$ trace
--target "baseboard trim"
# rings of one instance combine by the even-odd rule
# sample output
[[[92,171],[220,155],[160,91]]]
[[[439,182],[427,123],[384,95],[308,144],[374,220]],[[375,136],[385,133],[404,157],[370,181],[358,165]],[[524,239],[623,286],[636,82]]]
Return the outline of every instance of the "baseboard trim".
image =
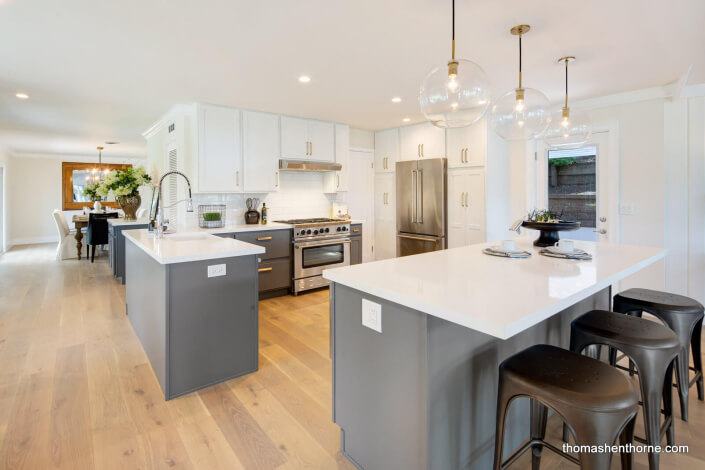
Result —
[[[52,243],[50,242],[58,243],[59,241],[58,236],[48,236],[44,237],[40,237],[20,238],[13,239],[9,244],[10,246],[25,245],[39,244],[46,243]]]

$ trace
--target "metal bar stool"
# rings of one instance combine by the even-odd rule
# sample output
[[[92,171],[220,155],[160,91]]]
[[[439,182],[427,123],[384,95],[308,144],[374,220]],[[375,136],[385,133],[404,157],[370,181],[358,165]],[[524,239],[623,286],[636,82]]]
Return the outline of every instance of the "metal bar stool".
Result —
[[[632,443],[635,419],[638,409],[638,395],[631,381],[621,373],[608,365],[594,359],[550,345],[536,345],[514,355],[502,362],[499,368],[499,385],[497,405],[494,470],[502,470],[513,464],[527,449],[532,449],[532,470],[539,470],[543,446],[579,465],[582,470],[604,470],[610,468],[612,453],[599,453],[581,452],[579,460],[545,441],[547,414],[549,408],[560,416],[572,432],[579,446],[613,445],[618,436],[621,444]],[[502,461],[506,414],[512,401],[520,397],[531,398],[531,426],[530,439],[506,459]],[[627,470],[632,468],[633,455],[622,453],[622,469]]]
[[[581,316],[571,323],[570,350],[581,354],[588,346],[603,345],[610,347],[612,361],[613,351],[618,350],[625,354],[636,367],[639,375],[645,428],[646,439],[635,437],[635,440],[654,446],[659,445],[665,433],[669,445],[674,445],[674,434],[672,392],[673,369],[681,347],[679,339],[673,331],[659,323],[636,317],[607,311],[595,310]],[[659,454],[651,452],[649,456],[649,469],[655,470],[659,469]],[[665,423],[661,427],[661,400],[663,396]],[[567,427],[564,426],[564,442],[568,440]],[[627,371],[626,367],[616,366]]]
[[[701,336],[704,311],[703,305],[693,299],[676,294],[646,289],[634,288],[621,292],[614,296],[613,311],[641,317],[643,312],[647,312],[657,317],[678,336],[681,346],[677,363],[676,384],[679,393],[681,412],[681,416],[684,421],[688,421],[688,402],[689,388],[697,383],[698,399],[704,401],[703,388],[702,362],[701,349]],[[692,347],[694,368],[689,367],[689,354]],[[696,372],[693,381],[689,379],[689,370]]]

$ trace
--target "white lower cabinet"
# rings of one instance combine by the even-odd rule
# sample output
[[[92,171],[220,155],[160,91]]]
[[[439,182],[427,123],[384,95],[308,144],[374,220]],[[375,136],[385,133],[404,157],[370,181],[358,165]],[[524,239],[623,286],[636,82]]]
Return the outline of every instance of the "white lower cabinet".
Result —
[[[250,111],[243,111],[244,184],[244,192],[270,192],[277,191],[279,183],[280,136],[279,131],[279,116],[274,114]]]
[[[450,169],[448,175],[448,247],[452,248],[477,243],[485,242],[485,175],[483,170]]]
[[[391,173],[375,175],[374,201],[375,209],[375,240],[374,251],[376,260],[392,258],[396,256],[396,220],[395,197],[396,183],[395,174]]]

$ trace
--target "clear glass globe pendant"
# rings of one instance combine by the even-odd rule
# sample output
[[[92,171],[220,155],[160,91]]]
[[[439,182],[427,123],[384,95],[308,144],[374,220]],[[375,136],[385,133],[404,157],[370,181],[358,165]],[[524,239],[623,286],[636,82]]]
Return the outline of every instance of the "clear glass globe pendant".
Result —
[[[559,58],[558,62],[565,62],[565,106],[554,112],[554,117],[551,124],[543,136],[544,142],[551,148],[561,149],[578,147],[586,143],[592,133],[592,125],[590,120],[586,114],[576,113],[571,110],[568,105],[568,64],[576,58],[572,56]]]
[[[453,10],[452,55],[450,61],[442,64],[432,70],[424,79],[421,86],[419,96],[419,103],[422,111],[427,120],[437,127],[448,128],[467,127],[479,121],[485,114],[490,104],[490,88],[489,81],[483,69],[475,63],[467,60],[455,58],[455,5],[453,0]]]
[[[539,90],[522,87],[522,56],[521,43],[522,35],[527,33],[530,29],[530,25],[520,25],[511,29],[511,35],[519,35],[519,86],[514,90],[509,91],[495,101],[491,110],[490,123],[495,132],[506,140],[531,140],[541,135],[547,128],[551,120],[550,103],[547,97]]]

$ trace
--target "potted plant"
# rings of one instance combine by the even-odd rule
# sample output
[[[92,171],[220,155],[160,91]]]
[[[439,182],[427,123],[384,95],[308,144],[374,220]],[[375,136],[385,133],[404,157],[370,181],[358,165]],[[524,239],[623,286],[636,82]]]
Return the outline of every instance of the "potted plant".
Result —
[[[101,196],[97,192],[100,183],[91,183],[86,186],[83,191],[83,195],[88,196],[91,202],[101,201]]]
[[[125,167],[121,170],[114,170],[107,174],[97,190],[98,195],[105,197],[112,192],[115,196],[118,203],[125,214],[125,220],[136,220],[136,212],[141,204],[141,197],[138,191],[141,186],[145,186],[151,183],[151,178],[146,172],[145,168],[141,166],[136,168],[130,167]]]

